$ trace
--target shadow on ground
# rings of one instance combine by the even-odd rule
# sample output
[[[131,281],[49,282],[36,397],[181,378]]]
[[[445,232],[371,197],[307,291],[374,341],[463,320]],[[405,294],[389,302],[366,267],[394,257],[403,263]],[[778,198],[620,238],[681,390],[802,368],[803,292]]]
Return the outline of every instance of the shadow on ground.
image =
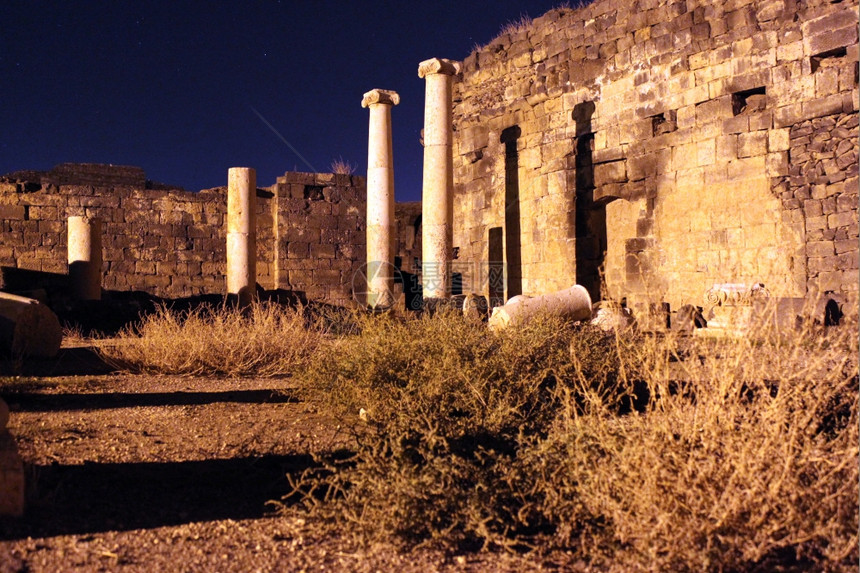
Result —
[[[188,392],[180,391],[161,393],[121,393],[117,392],[97,393],[68,393],[50,394],[28,391],[23,388],[20,392],[7,389],[0,393],[9,405],[11,411],[47,412],[141,407],[186,406],[206,405],[216,403],[298,403],[298,399],[286,391],[280,390],[237,390],[217,392]]]
[[[0,357],[0,375],[13,376],[27,376],[50,377],[106,374],[116,371],[114,367],[103,361],[94,348],[88,347],[79,347],[75,348],[61,348],[57,356],[53,358],[35,358],[29,357],[17,360],[10,359],[6,357]]]
[[[253,519],[265,516],[272,508],[265,505],[267,501],[280,498],[290,490],[286,475],[300,473],[314,464],[310,455],[272,456],[161,463],[86,463],[82,465],[31,466],[28,470],[28,506],[25,518],[0,518],[0,539],[4,540],[168,526],[192,522],[228,519]]]

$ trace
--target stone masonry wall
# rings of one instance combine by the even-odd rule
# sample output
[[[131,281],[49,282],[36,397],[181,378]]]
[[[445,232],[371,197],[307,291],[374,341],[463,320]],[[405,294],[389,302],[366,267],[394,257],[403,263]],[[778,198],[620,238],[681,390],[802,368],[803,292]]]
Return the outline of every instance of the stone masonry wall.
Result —
[[[309,299],[344,305],[352,303],[353,287],[360,293],[364,287],[360,271],[366,256],[366,190],[364,178],[334,174],[288,173],[279,178],[272,188],[275,204],[271,210],[272,224],[276,234],[270,244],[277,246],[277,257],[267,253],[264,260],[274,260],[268,276],[279,278],[269,288],[273,287],[304,292]]]
[[[67,220],[69,216],[100,217],[103,221],[103,287],[107,290],[137,290],[168,297],[190,296],[207,292],[224,292],[226,285],[223,279],[225,256],[223,233],[226,199],[222,194],[211,192],[192,193],[144,190],[127,187],[101,187],[85,185],[47,185],[28,192],[22,190],[35,187],[30,183],[0,183],[0,232],[2,239],[0,250],[0,265],[28,270],[65,274],[67,270]]]
[[[548,292],[580,282],[598,298],[702,305],[705,291],[717,283],[764,283],[773,296],[800,297],[831,289],[856,300],[858,285],[857,192],[858,0],[632,0],[597,0],[584,8],[555,10],[473,52],[464,62],[463,80],[455,84],[455,247],[474,270],[463,288],[486,293],[492,289],[492,269],[505,261],[506,295]]]
[[[860,263],[858,259],[858,114],[853,113],[832,115],[794,124],[790,130],[789,175],[782,178],[774,189],[779,192],[783,208],[804,222],[806,238],[807,271],[810,289],[824,292],[849,290],[860,282]]]
[[[72,216],[100,217],[103,221],[103,287],[109,291],[142,291],[169,298],[226,292],[226,187],[197,192],[146,189],[125,185],[58,184],[54,171],[37,181],[31,171],[26,180],[0,182],[0,266],[62,274],[67,273],[67,217]],[[270,188],[257,190],[257,217],[258,283],[265,289],[280,288],[303,292],[307,298],[338,304],[351,303],[353,275],[365,258],[365,189],[364,178],[330,174],[286,173]],[[142,170],[122,168],[112,174],[144,177]],[[111,169],[99,173],[95,183],[110,181]],[[70,177],[80,182],[92,176],[89,169]],[[64,174],[75,171],[65,167]]]

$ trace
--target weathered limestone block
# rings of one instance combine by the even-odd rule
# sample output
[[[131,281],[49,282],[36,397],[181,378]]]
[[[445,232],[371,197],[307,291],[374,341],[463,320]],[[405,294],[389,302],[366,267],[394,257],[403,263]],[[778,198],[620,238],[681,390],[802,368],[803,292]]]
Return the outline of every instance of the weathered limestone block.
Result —
[[[542,313],[556,314],[570,320],[586,320],[592,317],[592,302],[588,291],[582,285],[575,285],[572,287],[550,294],[533,297],[514,297],[503,306],[494,308],[489,321],[490,328],[496,330],[527,321]]]
[[[595,304],[595,311],[594,316],[590,323],[607,332],[616,331],[622,331],[631,328],[635,325],[635,321],[630,310],[616,303],[604,301]]]

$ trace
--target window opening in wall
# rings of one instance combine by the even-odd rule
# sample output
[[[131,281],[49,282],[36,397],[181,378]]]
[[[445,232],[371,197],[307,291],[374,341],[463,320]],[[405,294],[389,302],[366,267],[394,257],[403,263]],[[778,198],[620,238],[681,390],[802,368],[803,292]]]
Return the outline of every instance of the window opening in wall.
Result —
[[[499,141],[505,145],[505,218],[504,225],[505,233],[504,240],[505,250],[507,299],[522,293],[522,284],[523,280],[522,271],[520,196],[517,140],[521,135],[521,129],[515,125],[502,130]]]
[[[462,273],[456,272],[452,272],[451,277],[451,292],[452,296],[457,296],[463,294],[463,277]]]
[[[493,227],[488,230],[488,274],[487,278],[489,289],[489,301],[490,307],[501,305],[505,302],[504,296],[505,292],[504,253],[504,229],[501,227]]]
[[[304,190],[304,196],[305,200],[314,201],[319,201],[324,199],[323,190],[325,186],[313,185],[305,185]]]
[[[817,54],[810,57],[811,72],[816,73],[820,68],[826,68],[841,65],[847,55],[847,47],[841,47],[835,49]]]
[[[732,99],[733,115],[744,115],[759,112],[765,109],[767,99],[766,92],[766,88],[763,86],[748,90],[740,91],[732,94]]]
[[[652,136],[658,136],[666,133],[670,133],[677,130],[676,112],[673,109],[664,113],[651,116],[652,126]]]
[[[592,124],[592,117],[596,108],[594,102],[587,101],[574,106],[572,117],[576,124],[575,191],[576,282],[586,288],[594,301],[602,300],[600,275],[605,256],[607,238],[605,204],[593,201],[595,188],[593,155],[594,143],[594,132]]]

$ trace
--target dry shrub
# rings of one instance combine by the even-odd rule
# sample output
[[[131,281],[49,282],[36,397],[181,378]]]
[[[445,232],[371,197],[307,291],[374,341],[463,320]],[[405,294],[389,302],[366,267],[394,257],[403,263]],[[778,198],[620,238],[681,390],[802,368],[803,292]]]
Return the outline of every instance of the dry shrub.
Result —
[[[533,21],[531,17],[526,14],[521,14],[519,18],[515,20],[509,21],[505,24],[503,26],[500,31],[500,35],[509,35],[514,36],[521,32],[528,30],[532,25]]]
[[[332,160],[330,167],[332,173],[337,174],[351,175],[355,173],[357,167],[349,161],[339,157],[339,158]]]
[[[525,500],[522,492],[511,489],[505,482],[523,441],[543,435],[559,413],[559,387],[567,388],[575,376],[575,365],[569,358],[570,340],[578,334],[606,351],[592,353],[586,361],[590,371],[601,371],[615,359],[613,341],[595,329],[575,327],[553,317],[543,317],[518,330],[511,329],[497,335],[489,335],[484,325],[467,320],[457,313],[444,313],[405,321],[388,316],[366,318],[358,336],[344,337],[326,349],[300,378],[306,390],[328,402],[356,431],[359,449],[351,460],[328,461],[326,473],[309,473],[296,488],[319,516],[352,521],[367,539],[395,538],[410,544],[434,540],[447,545],[499,544],[516,545],[547,524],[530,524],[517,515]]]
[[[315,324],[308,324],[302,308],[292,309],[276,304],[260,303],[241,310],[230,306],[214,307],[203,306],[183,313],[162,306],[154,313],[143,317],[140,323],[121,332],[114,344],[100,349],[103,358],[123,369],[142,372],[187,375],[213,375],[234,376],[239,375],[272,376],[289,374],[306,362],[320,344],[323,334]]]
[[[850,569],[857,561],[858,442],[856,332],[845,330],[838,332],[801,332],[785,338],[768,331],[746,339],[691,341],[681,356],[677,340],[651,340],[645,357],[674,357],[676,361],[654,360],[654,368],[641,369],[653,397],[645,414],[623,417],[566,415],[545,440],[535,440],[520,456],[520,485],[535,488],[535,511],[558,525],[556,544],[573,545],[602,565],[627,570],[713,571]]]
[[[548,317],[498,335],[453,314],[408,321],[376,316],[360,324],[360,334],[341,338],[325,350],[301,377],[305,388],[326,400],[355,430],[360,445],[349,460],[325,460],[325,471],[308,472],[296,485],[296,493],[316,515],[349,526],[361,540],[393,539],[408,545],[432,543],[452,548],[487,546],[564,550],[603,570],[698,571],[848,570],[858,562],[858,456],[857,343],[855,330],[757,331],[745,339],[712,339],[641,336],[607,337],[589,327],[573,326]]]

